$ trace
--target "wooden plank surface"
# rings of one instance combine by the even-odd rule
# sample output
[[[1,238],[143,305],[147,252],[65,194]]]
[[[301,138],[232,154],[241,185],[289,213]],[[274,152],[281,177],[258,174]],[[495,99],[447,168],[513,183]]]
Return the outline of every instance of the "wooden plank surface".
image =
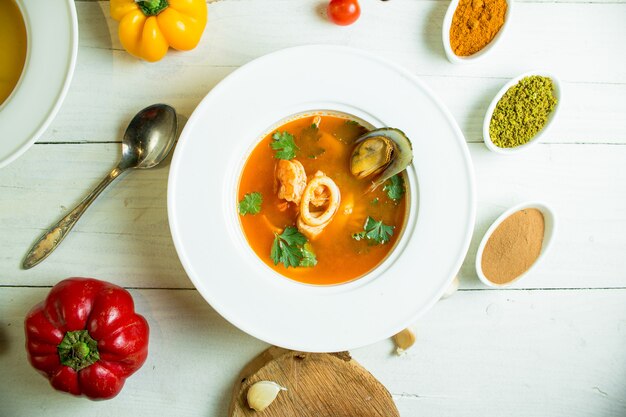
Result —
[[[79,57],[68,96],[52,126],[22,158],[0,172],[0,367],[0,416],[221,416],[226,414],[232,386],[241,368],[268,345],[237,330],[212,310],[192,287],[176,256],[167,223],[166,202],[167,168],[129,174],[104,193],[56,253],[36,269],[26,272],[17,268],[32,240],[82,198],[117,161],[122,132],[135,111],[154,102],[169,102],[185,117],[220,80],[251,59],[286,47],[313,43],[345,45],[366,49],[400,64],[421,77],[450,109],[467,139],[475,167],[478,196],[478,212],[475,235],[461,273],[461,292],[437,305],[415,325],[417,344],[404,356],[396,358],[389,340],[350,353],[391,391],[402,416],[626,416],[626,171],[626,2],[611,0],[515,0],[515,13],[506,38],[490,59],[474,65],[456,66],[446,62],[441,43],[441,24],[449,0],[360,0],[363,15],[356,25],[341,29],[323,19],[324,0],[209,0],[209,26],[197,50],[170,54],[156,65],[137,61],[123,51],[117,37],[117,23],[110,19],[107,1],[76,1],[80,30]],[[149,359],[115,400],[95,403],[54,392],[26,362],[22,321],[29,308],[44,297],[50,285],[72,274],[96,276],[131,288],[139,310],[148,318],[152,329]],[[490,290],[479,283],[472,268],[477,244],[490,222],[508,206],[530,199],[541,199],[555,206],[560,226],[553,250],[539,269],[516,289]],[[519,157],[505,158],[489,153],[481,143],[482,117],[492,97],[509,78],[536,67],[560,74],[564,88],[562,109],[546,143]]]
[[[612,52],[620,50],[622,41],[626,36],[626,3],[589,4],[567,3],[521,3],[515,8],[505,44],[487,60],[471,65],[452,65],[444,57],[441,35],[441,25],[449,2],[403,0],[386,2],[375,0],[362,1],[362,14],[357,23],[349,27],[339,28],[325,20],[323,13],[324,3],[317,0],[286,1],[282,0],[240,0],[211,3],[209,7],[209,21],[202,44],[190,53],[170,55],[168,61],[183,61],[191,65],[240,66],[253,58],[285,47],[311,43],[348,45],[376,51],[380,55],[396,60],[421,75],[442,75],[492,77],[510,77],[539,64],[546,69],[559,73],[565,81],[626,83],[626,74],[616,62]],[[88,27],[81,32],[81,47],[121,50],[114,23],[109,16],[109,2],[78,3],[79,15]],[[134,58],[122,59],[133,64]]]
[[[397,357],[390,339],[352,352],[354,358],[383,383],[392,394],[402,416],[527,416],[612,417],[626,414],[626,389],[624,343],[626,336],[626,290],[556,290],[552,291],[465,291],[437,304],[415,327],[417,342],[405,356]],[[0,292],[0,368],[4,371],[0,383],[0,416],[31,417],[37,415],[89,415],[95,417],[126,416],[224,416],[227,412],[232,386],[241,368],[267,346],[234,328],[218,316],[194,290],[132,290],[139,312],[145,315],[151,326],[150,352],[147,362],[127,383],[120,395],[111,401],[95,402],[55,392],[28,364],[24,351],[23,319],[29,308],[44,297],[48,289],[3,288]]]
[[[470,142],[482,141],[482,121],[489,102],[507,79],[534,68],[550,69],[564,80],[564,105],[548,140],[558,143],[626,143],[626,121],[621,115],[626,114],[626,62],[618,56],[626,36],[626,3],[590,4],[564,3],[560,4],[520,3],[515,9],[515,17],[503,45],[489,60],[473,65],[451,65],[444,57],[441,42],[441,24],[448,2],[404,0],[386,2],[371,0],[362,4],[369,9],[353,27],[339,28],[327,22],[315,11],[321,3],[316,0],[283,1],[277,0],[218,1],[209,6],[209,22],[203,41],[196,50],[184,54],[172,52],[161,62],[153,64],[138,61],[123,51],[117,37],[117,24],[109,17],[108,2],[77,2],[80,30],[80,45],[76,73],[66,100],[57,118],[40,140],[46,142],[116,141],[121,138],[125,125],[135,112],[149,104],[165,100],[187,117],[206,93],[235,68],[259,56],[285,47],[313,43],[346,45],[368,50],[401,64],[424,79],[450,109]]]
[[[115,163],[121,151],[118,144],[68,144],[64,145],[37,145],[21,159],[0,172],[0,228],[5,236],[0,242],[0,283],[15,285],[51,285],[67,275],[93,275],[130,287],[193,288],[179,262],[172,244],[167,220],[166,199],[167,167],[149,171],[130,172],[120,179],[93,205],[59,249],[41,265],[29,271],[21,271],[18,266],[27,249],[41,232],[81,199]],[[555,245],[542,267],[518,285],[529,288],[549,288],[626,287],[626,201],[623,196],[626,185],[626,147],[618,145],[540,145],[526,155],[506,158],[491,153],[481,144],[471,144],[470,149],[474,163],[478,188],[478,214],[474,238],[461,274],[462,288],[485,288],[476,278],[473,264],[476,248],[489,224],[508,207],[529,200],[543,200],[552,205],[557,212],[559,224]]]

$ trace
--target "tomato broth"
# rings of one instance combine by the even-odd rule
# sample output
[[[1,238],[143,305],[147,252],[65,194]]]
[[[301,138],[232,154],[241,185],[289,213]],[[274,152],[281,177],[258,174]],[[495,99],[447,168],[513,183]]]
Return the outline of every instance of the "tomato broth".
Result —
[[[0,0],[0,105],[10,96],[16,85],[22,73],[25,61],[27,48],[27,38],[25,24],[18,6],[14,0]]]
[[[350,171],[350,159],[355,139],[368,130],[356,122],[342,117],[327,115],[318,115],[319,126],[314,124],[316,114],[289,121],[271,132],[260,141],[251,152],[244,166],[239,182],[238,199],[240,203],[249,193],[260,193],[262,200],[259,213],[241,215],[241,204],[239,217],[247,241],[259,258],[271,268],[284,276],[303,283],[323,285],[344,283],[363,276],[380,264],[391,252],[402,233],[407,212],[408,191],[395,201],[391,199],[385,187],[381,186],[370,192],[366,192],[371,183],[369,179],[357,179]],[[277,162],[277,151],[272,148],[273,136],[277,133],[287,132],[291,134],[298,149],[294,159],[300,162],[306,171],[307,181],[317,172],[321,171],[335,182],[341,193],[340,205],[332,220],[317,237],[308,242],[318,262],[313,266],[285,267],[284,263],[275,264],[271,256],[276,236],[289,227],[295,228],[300,207],[295,202],[288,202],[278,197],[275,173]],[[382,244],[363,238],[359,239],[358,233],[362,234],[368,216],[393,228],[393,234]],[[402,173],[403,187],[407,184]]]

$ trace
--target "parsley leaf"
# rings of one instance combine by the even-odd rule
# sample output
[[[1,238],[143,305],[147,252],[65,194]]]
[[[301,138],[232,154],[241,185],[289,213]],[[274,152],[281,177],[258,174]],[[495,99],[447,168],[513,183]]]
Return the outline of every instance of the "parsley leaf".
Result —
[[[296,157],[296,153],[299,149],[296,145],[294,141],[294,136],[288,132],[284,131],[285,132],[277,132],[272,136],[273,142],[270,144],[272,149],[277,151],[274,158],[280,159],[284,159],[288,160],[292,159]]]
[[[374,244],[384,244],[388,242],[393,234],[394,227],[385,224],[381,221],[377,221],[369,215],[365,222],[364,231],[352,234],[353,239],[358,241],[366,239]]]
[[[338,126],[333,134],[335,138],[347,145],[352,145],[356,139],[366,133],[368,130],[357,122],[353,120],[347,120],[346,122]]]
[[[243,199],[239,202],[238,206],[238,210],[240,215],[252,214],[253,215],[258,214],[261,210],[261,206],[263,199],[261,193],[257,192],[253,192],[244,195]]]
[[[297,227],[289,226],[283,232],[279,237],[284,240],[288,245],[297,246],[303,246],[307,241],[306,237],[298,231]]]
[[[302,131],[300,135],[296,140],[299,146],[300,154],[306,156],[311,159],[315,159],[325,153],[325,149],[319,146],[319,141],[321,137],[318,126],[314,123],[309,126],[305,127]]]
[[[316,265],[317,261],[312,249],[305,236],[300,233],[297,228],[289,225],[280,235],[276,233],[271,249],[270,256],[275,265],[282,262],[287,268],[292,267],[311,267]]]
[[[303,256],[300,262],[299,266],[304,267],[312,267],[316,265],[317,263],[316,255],[315,254],[312,250],[312,246],[307,242],[304,246],[303,244],[302,252]]]
[[[273,243],[270,256],[276,266],[280,261],[287,267],[298,267],[302,258],[301,250],[296,247],[288,245],[285,241],[281,239],[279,235],[275,235],[275,238]]]
[[[397,174],[388,179],[383,188],[383,189],[391,200],[397,201],[401,199],[405,192],[404,181],[401,174]]]

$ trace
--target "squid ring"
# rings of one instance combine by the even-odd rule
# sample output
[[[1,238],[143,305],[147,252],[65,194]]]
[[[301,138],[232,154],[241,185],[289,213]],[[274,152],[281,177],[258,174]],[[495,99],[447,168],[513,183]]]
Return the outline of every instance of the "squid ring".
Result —
[[[340,204],[340,190],[334,181],[319,170],[307,185],[304,191],[301,202],[300,209],[302,221],[307,225],[312,226],[319,226],[324,225],[330,221],[336,213]],[[315,195],[315,190],[320,186],[326,187],[330,194],[328,206],[321,214],[315,213],[315,215],[311,212],[309,207],[311,200]]]

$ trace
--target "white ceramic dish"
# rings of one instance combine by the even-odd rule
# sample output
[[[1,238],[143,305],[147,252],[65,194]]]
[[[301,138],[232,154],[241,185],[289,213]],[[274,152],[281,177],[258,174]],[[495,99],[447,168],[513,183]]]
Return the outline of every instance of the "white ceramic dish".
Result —
[[[512,285],[531,273],[540,263],[551,246],[556,232],[556,219],[554,211],[547,205],[541,202],[527,202],[515,206],[507,210],[496,219],[486,232],[479,245],[476,257],[475,265],[478,277],[487,286],[500,288],[507,287]],[[543,213],[545,225],[543,241],[541,251],[539,256],[531,267],[524,273],[511,282],[504,284],[497,284],[487,279],[482,270],[482,258],[485,246],[492,234],[503,221],[510,216],[518,211],[532,208],[537,209]]]
[[[507,8],[504,23],[492,41],[481,50],[474,54],[469,56],[459,56],[455,54],[450,45],[450,30],[454,14],[460,1],[458,0],[452,0],[444,17],[442,28],[442,38],[445,54],[449,61],[454,64],[464,64],[476,62],[486,57],[501,41],[508,28],[514,6],[512,0],[507,0]]]
[[[73,73],[77,54],[78,40],[78,26],[75,6],[73,0],[54,0],[38,1],[16,0],[24,19],[27,35],[27,53],[24,67],[21,77],[12,93],[0,107],[0,168],[4,167],[26,151],[48,127],[59,109],[69,87]]]
[[[483,123],[483,140],[488,149],[496,153],[508,155],[515,154],[526,150],[538,143],[543,136],[548,132],[560,108],[562,97],[562,89],[558,77],[551,73],[543,71],[531,71],[514,78],[502,87],[500,91],[495,96],[487,110]],[[534,75],[548,77],[552,79],[553,83],[553,88],[554,94],[557,100],[557,104],[552,112],[549,116],[546,124],[540,132],[527,143],[513,148],[501,148],[497,146],[492,142],[489,131],[490,122],[496,105],[505,93],[522,79]]]
[[[168,216],[175,246],[186,272],[203,297],[225,318],[244,331],[271,344],[293,349],[315,352],[341,351],[369,344],[393,335],[408,326],[438,300],[458,272],[469,245],[475,219],[475,194],[472,164],[464,138],[449,112],[415,76],[400,67],[359,50],[330,46],[304,46],[279,51],[255,60],[232,73],[210,92],[197,107],[184,128],[173,157],[168,186]],[[414,161],[407,171],[410,190],[409,219],[402,237],[391,255],[374,271],[359,279],[342,285],[328,286],[305,285],[286,278],[267,267],[247,244],[236,213],[238,180],[248,154],[265,133],[287,116],[306,111],[325,109],[349,113],[377,127],[390,126],[402,129],[413,141]]]

